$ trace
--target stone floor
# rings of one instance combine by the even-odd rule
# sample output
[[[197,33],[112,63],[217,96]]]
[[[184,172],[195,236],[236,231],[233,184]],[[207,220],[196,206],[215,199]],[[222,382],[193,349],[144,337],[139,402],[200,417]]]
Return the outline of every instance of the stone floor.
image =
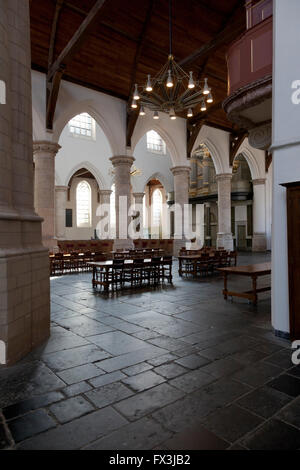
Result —
[[[221,277],[217,276],[198,280],[180,279],[177,274],[177,263],[174,263],[174,284],[150,291],[128,291],[106,299],[92,291],[90,273],[66,276],[52,279],[52,336],[48,342],[17,365],[8,369],[0,369],[0,444],[1,448],[34,449],[168,449],[181,450],[204,449],[300,449],[300,368],[292,365],[290,343],[273,335],[270,323],[270,293],[261,294],[257,309],[242,299],[224,302],[221,292],[223,283]],[[269,255],[244,255],[239,256],[239,265],[269,260]],[[231,284],[240,289],[246,287],[250,280],[236,277]],[[267,285],[271,280],[267,276],[259,281],[261,285]]]

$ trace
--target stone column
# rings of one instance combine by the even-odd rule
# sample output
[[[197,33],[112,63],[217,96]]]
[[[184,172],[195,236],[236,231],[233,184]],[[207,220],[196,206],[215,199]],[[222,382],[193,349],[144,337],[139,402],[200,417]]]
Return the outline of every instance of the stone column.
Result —
[[[66,236],[66,210],[68,191],[68,186],[55,186],[55,232],[57,240],[64,240]]]
[[[42,238],[44,246],[52,250],[57,244],[55,240],[55,158],[56,154],[61,147],[58,144],[47,141],[41,141],[39,142],[34,142],[33,147],[35,169],[34,186],[34,197],[35,209],[39,216],[43,218],[42,229]]]
[[[253,185],[253,228],[252,251],[262,252],[266,250],[267,246],[266,245],[266,200],[265,179],[256,179],[252,181]]]
[[[217,243],[217,247],[223,247],[227,250],[233,250],[233,239],[231,229],[231,182],[232,176],[229,172],[225,174],[220,174],[216,176],[217,181],[218,185],[218,226]]]
[[[22,0],[0,0],[0,79],[5,83],[6,91],[5,103],[0,103],[0,307],[0,364],[10,365],[23,357],[49,337],[50,331],[50,296],[48,251],[43,246],[41,240],[41,218],[34,212],[33,201],[33,169],[31,75],[29,3]]]
[[[211,207],[210,203],[206,203],[204,204],[205,210],[205,243],[207,238],[209,241],[208,243],[210,246],[211,242],[211,228],[210,223],[211,219],[210,215]]]
[[[196,156],[190,160],[191,166],[191,175],[190,188],[193,193],[196,193],[197,189],[198,181],[198,168]]]
[[[204,151],[203,154],[203,190],[205,190],[208,194],[209,188],[209,174],[211,159],[210,161],[210,156],[208,152]]]
[[[103,233],[97,233],[101,240],[106,238],[111,239],[112,236],[111,231],[110,207],[111,201],[111,197],[112,191],[110,190],[101,190],[99,191],[100,195],[100,203],[101,205],[105,205],[107,208],[107,214],[105,210],[105,214],[101,217],[108,219],[108,227],[105,227],[105,232],[103,229]]]
[[[184,233],[184,206],[189,204],[189,178],[191,170],[189,166],[178,166],[171,168],[174,178],[174,194],[175,204],[182,208],[182,215],[177,217],[175,212],[175,229],[174,238],[175,236],[174,245],[174,255],[177,256],[179,251],[181,247],[185,246],[186,241],[190,242],[190,240],[185,238]]]
[[[139,238],[143,238],[144,225],[143,224],[144,220],[144,216],[143,211],[144,213],[143,199],[145,195],[144,191],[140,193],[133,193],[135,209],[139,216],[140,227],[139,232]]]
[[[125,249],[133,247],[133,242],[128,237],[128,226],[132,218],[128,216],[128,212],[131,201],[131,192],[130,188],[131,178],[130,171],[135,158],[128,156],[115,156],[110,158],[111,161],[114,168],[115,196],[116,214],[116,232],[115,249]],[[127,218],[126,215],[126,210],[127,212]]]

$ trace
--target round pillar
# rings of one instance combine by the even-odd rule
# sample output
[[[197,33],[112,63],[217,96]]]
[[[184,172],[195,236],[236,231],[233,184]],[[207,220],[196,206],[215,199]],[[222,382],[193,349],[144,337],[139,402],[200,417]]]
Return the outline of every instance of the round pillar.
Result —
[[[39,216],[43,218],[44,220],[42,224],[42,236],[43,244],[50,249],[56,246],[55,239],[55,209],[55,156],[61,147],[56,143],[45,141],[38,142],[34,142],[33,147],[35,170],[34,191],[35,209]]]
[[[131,203],[131,167],[135,160],[135,158],[130,156],[115,156],[110,158],[114,169],[115,197],[116,219],[116,232],[115,249],[128,248],[134,247],[132,241],[128,239],[128,226],[130,222],[130,219],[128,215],[128,211]]]
[[[184,206],[189,204],[189,180],[191,169],[189,166],[178,166],[171,168],[174,178],[174,193],[175,205],[177,205],[179,211],[176,215],[176,209],[175,212],[175,229],[174,238],[175,236],[174,245],[174,256],[178,255],[178,253],[181,247],[185,246],[186,240],[185,235],[185,227],[188,228],[189,226],[189,220],[185,220],[184,215]],[[186,216],[188,215],[188,211],[186,211]]]
[[[139,224],[139,230],[137,230],[139,234],[139,238],[143,238],[144,218],[144,207],[143,202],[145,194],[146,193],[142,192],[140,193],[133,193],[135,209],[138,214]]]
[[[112,191],[110,190],[100,190],[99,193],[100,194],[101,216],[102,223],[100,225],[101,228],[97,231],[99,231],[98,235],[101,239],[105,239],[109,238],[109,240],[112,236],[111,229],[111,210],[110,212],[111,204],[111,197]],[[104,226],[104,222],[103,219],[105,219],[105,223],[107,220],[107,225],[105,224]]]
[[[66,210],[68,190],[68,186],[56,186],[55,189],[55,228],[56,238],[60,240],[64,240],[66,236]]]
[[[218,228],[217,243],[217,247],[223,247],[227,250],[233,250],[233,239],[231,229],[231,186],[232,174],[228,173],[216,175],[218,186]]]
[[[265,184],[266,180],[264,178],[252,180],[253,186],[253,232],[252,247],[252,251],[256,251],[261,252],[266,251],[267,247],[266,238],[266,193]]]

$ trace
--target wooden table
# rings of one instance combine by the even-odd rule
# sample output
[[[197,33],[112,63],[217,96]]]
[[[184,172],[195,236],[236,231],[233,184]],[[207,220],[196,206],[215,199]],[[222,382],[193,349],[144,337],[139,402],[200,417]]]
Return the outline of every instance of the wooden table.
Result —
[[[228,296],[234,296],[247,299],[251,301],[255,304],[257,304],[257,294],[271,290],[270,286],[262,288],[257,288],[257,279],[259,276],[270,275],[271,273],[271,262],[264,263],[256,264],[251,265],[243,266],[220,268],[217,269],[222,272],[224,276],[224,287],[223,291],[224,299],[227,300]],[[228,274],[246,276],[251,277],[252,281],[252,290],[244,292],[237,292],[229,291],[227,287],[228,279]]]
[[[115,265],[113,261],[109,260],[110,261],[96,262],[92,262],[86,263],[93,268],[93,273],[92,284],[94,289],[98,285],[103,287],[104,292],[108,293],[111,282],[110,278],[112,270],[116,269],[120,269],[121,265]],[[163,256],[158,263],[163,267],[163,273],[162,277],[167,279],[172,284],[172,258],[165,260]],[[123,267],[139,269],[139,266],[134,264],[135,260],[133,259],[125,259]],[[143,261],[141,268],[143,269],[152,266],[153,262],[152,259],[147,259],[140,260]],[[164,274],[167,268],[169,268],[167,275]]]

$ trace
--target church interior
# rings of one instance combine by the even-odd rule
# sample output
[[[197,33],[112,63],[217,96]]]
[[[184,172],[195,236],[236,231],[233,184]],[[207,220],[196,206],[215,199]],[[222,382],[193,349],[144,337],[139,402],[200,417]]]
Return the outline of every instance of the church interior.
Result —
[[[297,351],[300,340],[300,163],[299,159],[300,75],[298,56],[300,5],[297,0],[130,0],[0,0],[0,450],[185,450],[300,450],[300,362]]]

